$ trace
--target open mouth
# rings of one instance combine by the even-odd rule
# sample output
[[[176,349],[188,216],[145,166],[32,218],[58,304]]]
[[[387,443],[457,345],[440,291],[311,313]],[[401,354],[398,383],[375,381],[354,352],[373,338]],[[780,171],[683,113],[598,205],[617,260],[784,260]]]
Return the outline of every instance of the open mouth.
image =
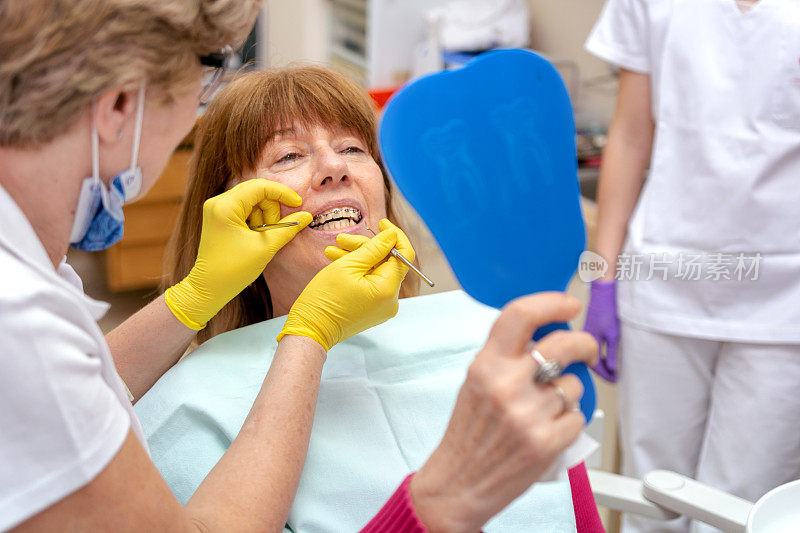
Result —
[[[363,217],[359,209],[348,206],[343,206],[334,208],[314,216],[312,222],[309,226],[310,229],[322,231],[335,231],[349,228],[356,225],[361,221]]]

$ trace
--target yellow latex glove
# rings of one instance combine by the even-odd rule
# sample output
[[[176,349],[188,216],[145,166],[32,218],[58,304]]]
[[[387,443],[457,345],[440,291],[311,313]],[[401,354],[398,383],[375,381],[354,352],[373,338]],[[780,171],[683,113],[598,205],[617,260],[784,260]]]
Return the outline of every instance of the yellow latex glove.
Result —
[[[326,248],[325,253],[326,257],[332,261],[334,261],[344,256],[351,251],[353,251],[371,239],[361,235],[343,234],[337,235],[337,244],[341,247],[330,246]],[[412,263],[415,258],[415,252],[410,242],[405,233],[387,219],[384,219],[379,222],[379,231],[392,231],[397,235],[398,243],[395,247],[407,259]]]
[[[199,330],[225,305],[258,277],[277,252],[312,221],[310,213],[302,211],[280,218],[280,204],[298,208],[302,202],[301,196],[284,185],[263,179],[252,179],[239,184],[227,191],[206,201],[203,206],[203,217],[200,241],[196,263],[184,279],[165,291],[165,302],[177,318],[190,329]],[[299,221],[300,225],[261,232],[248,228],[248,218],[253,226],[268,223]]]
[[[315,275],[292,306],[283,329],[277,338],[278,342],[285,335],[305,336],[317,341],[326,351],[339,342],[389,319],[397,313],[399,288],[408,270],[405,264],[390,255],[391,248],[396,247],[406,258],[414,258],[414,252],[406,236],[387,220],[380,223],[380,233],[371,239],[355,235],[341,234],[337,236],[338,247],[328,247],[325,252],[327,257],[335,260]]]

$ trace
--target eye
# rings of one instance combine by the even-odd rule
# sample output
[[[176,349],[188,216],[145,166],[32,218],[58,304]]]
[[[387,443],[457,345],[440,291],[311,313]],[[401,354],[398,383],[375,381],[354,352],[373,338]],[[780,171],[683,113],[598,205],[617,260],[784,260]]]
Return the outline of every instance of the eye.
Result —
[[[280,158],[276,161],[276,164],[283,163],[285,163],[295,161],[301,158],[302,156],[300,153],[296,152],[291,152],[286,154]]]
[[[363,153],[364,151],[360,148],[356,146],[350,146],[341,151],[343,152],[341,153]]]

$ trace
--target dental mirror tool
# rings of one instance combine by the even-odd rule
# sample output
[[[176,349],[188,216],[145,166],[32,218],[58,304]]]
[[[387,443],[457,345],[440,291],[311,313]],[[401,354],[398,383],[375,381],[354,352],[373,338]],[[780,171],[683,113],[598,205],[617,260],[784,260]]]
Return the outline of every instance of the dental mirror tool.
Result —
[[[396,258],[402,262],[407,266],[424,281],[431,287],[434,287],[434,282],[429,278],[414,265],[403,256],[397,249],[393,247],[390,253]],[[365,222],[365,226],[375,237],[376,233],[372,229],[368,227]]]
[[[300,223],[297,221],[293,221],[291,222],[282,222],[271,224],[266,224],[251,226],[247,226],[252,230],[262,232],[273,229],[275,229],[295,226]]]

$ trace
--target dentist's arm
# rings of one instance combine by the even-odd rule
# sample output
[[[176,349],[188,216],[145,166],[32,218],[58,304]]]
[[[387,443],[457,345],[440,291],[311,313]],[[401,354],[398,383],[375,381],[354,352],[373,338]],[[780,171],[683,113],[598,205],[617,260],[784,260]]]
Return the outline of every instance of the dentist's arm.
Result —
[[[609,131],[608,142],[604,150],[598,190],[598,222],[595,251],[607,261],[609,266],[605,279],[612,280],[616,270],[616,262],[626,236],[628,223],[640,194],[651,154],[654,131],[654,122],[651,111],[650,75],[621,69],[620,73],[617,106]]]
[[[654,122],[651,111],[650,75],[622,69],[620,73],[617,107],[609,132],[608,143],[603,154],[598,193],[598,222],[595,251],[607,261],[608,267],[603,279],[592,282],[584,329],[595,337],[600,346],[600,360],[593,370],[604,379],[612,383],[617,381],[617,351],[620,339],[620,327],[616,303],[616,286],[615,277],[617,261],[625,240],[629,221],[639,197],[650,158],[654,133]]]
[[[398,233],[390,228],[323,269],[314,277],[292,306],[273,361],[253,406],[236,438],[183,508],[173,496],[139,442],[131,433],[109,465],[91,482],[22,524],[17,531],[200,531],[204,532],[253,531],[282,531],[298,485],[308,446],[323,364],[329,347],[393,316],[398,308],[398,290],[408,268],[389,254],[393,246],[406,253]]]
[[[160,377],[176,363],[197,335],[197,331],[190,329],[178,320],[166,304],[162,294],[110,332],[105,337],[108,344],[118,372],[131,393],[134,402],[139,400]]]
[[[204,203],[201,237],[196,262],[187,276],[106,336],[118,371],[137,401],[182,355],[199,330],[225,305],[258,277],[275,253],[311,222],[310,214],[300,211],[280,219],[280,204],[298,208],[302,201],[299,195],[284,185],[261,179],[246,181]],[[249,230],[248,219],[257,224],[284,221],[299,221],[300,225],[264,232]]]

